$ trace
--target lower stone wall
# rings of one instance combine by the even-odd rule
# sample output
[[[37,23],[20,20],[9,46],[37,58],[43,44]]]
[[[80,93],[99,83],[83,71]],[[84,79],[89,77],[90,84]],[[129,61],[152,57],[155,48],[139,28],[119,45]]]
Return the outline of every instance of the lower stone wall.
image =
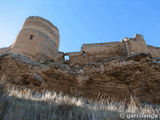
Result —
[[[8,52],[9,52],[10,48],[11,47],[6,47],[8,48],[0,48],[0,55],[4,54]]]
[[[69,61],[73,63],[80,64],[89,63],[101,60],[109,58],[112,58],[105,55],[97,55],[99,54],[91,55],[87,55],[83,56],[81,53],[81,55],[77,55],[73,56],[70,57]]]
[[[110,43],[94,44],[86,44],[82,46],[81,51],[82,52],[66,53],[66,56],[67,54],[70,58],[69,59],[70,62],[75,63],[88,63],[101,60],[109,58],[118,57],[122,57],[126,56],[126,52],[124,44],[119,42],[113,42],[115,43]]]
[[[53,60],[56,62],[61,62],[65,60],[64,57],[64,53],[62,52],[58,52]]]
[[[77,64],[83,64],[99,61],[104,59],[108,59],[116,57],[124,57],[126,56],[124,48],[122,47],[123,48],[118,48],[120,49],[119,51],[115,51],[111,53],[106,52],[108,51],[104,52],[106,51],[102,52],[93,54],[85,54],[82,52],[66,53],[64,54],[68,56],[69,56],[69,62],[70,62],[76,65]]]

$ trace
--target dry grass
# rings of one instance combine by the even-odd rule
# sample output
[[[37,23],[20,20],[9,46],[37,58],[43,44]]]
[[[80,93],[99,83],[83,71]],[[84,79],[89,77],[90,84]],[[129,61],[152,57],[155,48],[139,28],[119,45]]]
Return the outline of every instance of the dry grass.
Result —
[[[12,89],[8,91],[4,96],[3,94],[0,100],[1,106],[1,119],[4,120],[120,120],[120,115],[121,113],[125,113],[125,115],[130,114],[160,114],[158,105],[153,106],[149,105],[142,105],[138,107],[136,106],[134,101],[132,100],[130,104],[126,108],[123,102],[118,103],[116,102],[110,102],[102,100],[103,101],[95,102],[91,102],[85,99],[81,98],[70,97],[61,93],[58,94],[54,92],[46,92],[40,93],[34,92],[28,89],[25,89],[21,91],[17,89],[12,88]]]

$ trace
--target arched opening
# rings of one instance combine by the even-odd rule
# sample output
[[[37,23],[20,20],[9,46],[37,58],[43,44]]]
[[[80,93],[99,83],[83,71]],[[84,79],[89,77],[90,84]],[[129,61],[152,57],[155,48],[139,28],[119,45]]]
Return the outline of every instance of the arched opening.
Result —
[[[69,55],[65,55],[64,57],[65,61],[66,61],[70,60],[70,56]]]
[[[83,56],[85,56],[86,55],[84,50],[83,52]]]
[[[30,35],[30,40],[34,39],[33,38],[33,34]]]

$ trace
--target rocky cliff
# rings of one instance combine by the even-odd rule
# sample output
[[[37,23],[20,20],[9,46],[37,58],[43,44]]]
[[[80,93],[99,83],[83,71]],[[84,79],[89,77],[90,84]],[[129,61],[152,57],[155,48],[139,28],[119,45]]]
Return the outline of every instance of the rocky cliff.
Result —
[[[160,104],[160,48],[147,45],[142,35],[138,34],[135,35],[134,38],[129,38],[125,37],[121,42],[99,43],[87,44],[83,44],[80,52],[72,52],[66,53],[58,51],[59,45],[59,29],[46,19],[36,16],[31,17],[27,18],[20,32],[17,37],[16,41],[10,47],[6,48],[0,49],[0,81],[1,85],[7,85],[7,84],[19,86],[23,88],[30,88],[33,90],[41,91],[44,90],[53,90],[56,92],[62,92],[71,96],[82,97],[87,98],[92,100],[109,99],[113,99],[117,101],[124,101],[128,102],[131,97],[136,97],[138,101],[143,102],[153,103]],[[65,56],[69,56],[69,60],[65,60]]]
[[[71,96],[84,97],[92,100],[107,99],[113,99],[119,101],[128,101],[131,96],[136,97],[140,102],[144,102],[160,104],[160,58],[152,58],[149,53],[140,53],[128,56],[129,57],[116,57],[108,59],[104,59],[88,63],[79,64],[75,64],[69,61],[56,62],[48,58],[41,59],[41,61],[35,61],[26,56],[10,53],[5,53],[0,55],[0,84],[6,85],[7,84],[15,85],[27,88],[30,88],[38,91],[47,90],[53,90],[57,92],[63,91],[62,92]]]

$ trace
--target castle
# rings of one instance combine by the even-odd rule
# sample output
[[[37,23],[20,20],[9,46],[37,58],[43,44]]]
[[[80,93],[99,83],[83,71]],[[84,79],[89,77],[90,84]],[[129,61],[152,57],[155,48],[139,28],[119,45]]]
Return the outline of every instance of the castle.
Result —
[[[137,34],[132,38],[125,38],[119,42],[100,43],[88,44],[83,44],[79,52],[69,52],[65,53],[59,51],[59,43],[60,39],[59,32],[58,28],[48,21],[40,17],[30,17],[26,19],[26,20],[14,43],[9,47],[0,49],[0,67],[1,71],[0,74],[1,84],[8,83],[25,88],[31,88],[34,90],[49,90],[47,91],[53,90],[58,93],[61,92],[76,97],[81,97],[96,100],[114,99],[120,101],[128,99],[132,96],[139,99],[139,101],[143,102],[147,102],[159,104],[160,102],[160,89],[159,84],[160,64],[160,48],[146,45],[145,41],[142,35]],[[65,59],[67,55],[69,59]]]
[[[66,53],[60,52],[58,51],[60,38],[59,36],[59,32],[58,28],[53,25],[52,23],[45,19],[37,16],[35,16],[27,18],[23,26],[14,43],[10,48],[10,52],[29,56],[35,59],[36,59],[41,56],[46,57],[47,57],[56,61],[65,61],[64,57],[69,55],[69,61],[75,63],[83,63],[96,61],[101,60],[105,58],[124,57],[134,54],[144,52],[150,53],[152,57],[160,57],[160,48],[146,45],[146,44],[142,35],[138,34],[135,35],[134,38],[125,38],[120,42],[101,43],[93,44],[86,44],[82,45],[81,50],[80,52],[70,52]]]

